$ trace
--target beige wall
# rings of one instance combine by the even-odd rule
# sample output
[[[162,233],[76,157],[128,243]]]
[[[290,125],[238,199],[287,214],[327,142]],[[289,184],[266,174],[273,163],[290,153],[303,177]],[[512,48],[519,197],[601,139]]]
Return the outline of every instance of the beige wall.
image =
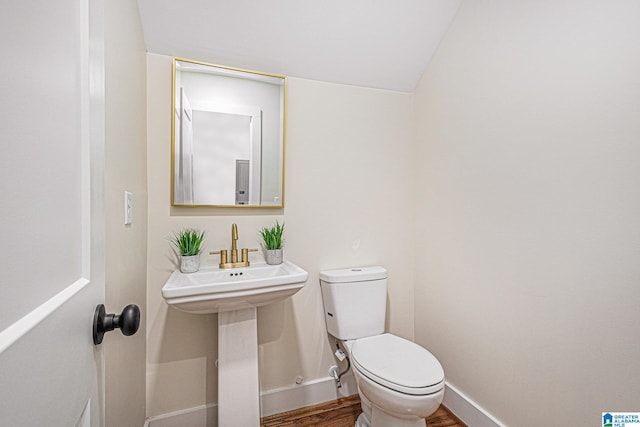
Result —
[[[147,414],[153,416],[217,401],[217,377],[214,364],[217,351],[217,315],[190,315],[167,307],[160,290],[178,262],[166,239],[172,232],[188,225],[206,229],[206,251],[230,246],[230,224],[238,223],[240,247],[257,247],[257,230],[278,220],[286,224],[285,256],[310,272],[309,279],[304,289],[290,299],[258,310],[261,388],[265,390],[294,385],[297,375],[309,380],[328,376],[328,368],[334,361],[325,328],[317,272],[322,269],[377,264],[385,265],[390,272],[388,329],[402,336],[413,338],[413,260],[410,245],[411,197],[410,174],[412,135],[411,118],[412,98],[410,94],[361,88],[290,78],[288,84],[287,115],[287,157],[285,210],[170,208],[171,57],[147,54],[149,213],[147,291],[148,309]],[[215,258],[204,254],[203,263],[215,264]]]
[[[636,338],[640,325],[640,199],[638,195],[640,148],[640,7],[636,1],[573,1],[555,2],[465,1],[415,94],[417,188],[415,322],[416,340],[432,350],[443,364],[448,380],[507,425],[520,426],[561,425],[597,425],[602,411],[628,411],[637,408],[640,391],[640,341]]]
[[[106,146],[105,159],[106,259],[106,307],[109,313],[119,313],[127,304],[136,303],[143,313],[139,333],[127,338],[117,331],[108,335],[104,343],[106,382],[106,426],[141,426],[145,419],[145,398],[146,324],[144,314],[146,310],[147,214],[146,157],[146,53],[136,3],[128,0],[110,0],[105,3],[105,106]],[[129,226],[124,226],[124,191],[133,192],[133,223]]]

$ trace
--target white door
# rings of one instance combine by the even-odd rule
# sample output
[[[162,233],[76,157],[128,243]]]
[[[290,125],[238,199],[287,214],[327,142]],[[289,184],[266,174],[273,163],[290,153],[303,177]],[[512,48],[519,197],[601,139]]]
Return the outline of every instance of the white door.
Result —
[[[0,16],[0,45],[3,58],[0,68],[0,137],[2,141],[0,159],[0,425],[13,427],[46,426],[98,426],[104,423],[102,349],[92,344],[92,323],[95,306],[104,301],[104,210],[103,206],[104,120],[104,79],[102,2],[94,0],[32,0],[5,2]]]

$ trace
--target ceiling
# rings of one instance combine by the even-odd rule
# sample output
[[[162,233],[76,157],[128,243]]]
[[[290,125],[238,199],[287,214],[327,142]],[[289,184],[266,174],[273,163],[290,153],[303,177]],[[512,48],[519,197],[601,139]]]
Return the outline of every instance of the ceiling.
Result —
[[[456,13],[461,0],[327,0],[321,1],[289,0],[138,0],[140,14],[146,45],[149,52],[295,77],[361,86],[409,92],[413,91]]]

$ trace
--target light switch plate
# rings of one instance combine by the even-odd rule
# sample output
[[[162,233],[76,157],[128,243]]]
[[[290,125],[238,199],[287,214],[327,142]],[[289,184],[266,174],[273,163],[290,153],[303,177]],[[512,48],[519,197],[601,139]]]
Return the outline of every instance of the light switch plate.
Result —
[[[125,217],[124,222],[125,225],[131,225],[132,223],[132,193],[127,191],[125,191],[124,196],[124,210],[125,208],[124,217]]]

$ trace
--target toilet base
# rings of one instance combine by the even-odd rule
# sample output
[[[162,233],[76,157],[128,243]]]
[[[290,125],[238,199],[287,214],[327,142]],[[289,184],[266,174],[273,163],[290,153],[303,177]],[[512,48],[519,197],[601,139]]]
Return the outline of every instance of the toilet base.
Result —
[[[355,427],[426,427],[426,423],[425,419],[409,420],[396,418],[383,413],[381,411],[374,409],[374,413],[377,412],[375,419],[375,422],[370,422],[364,413],[360,414],[355,423]]]
[[[355,427],[426,427],[426,420],[423,418],[399,418],[387,413],[375,406],[360,392],[361,406],[363,411],[356,420]]]
[[[364,413],[364,412],[360,414],[355,423],[355,427],[371,427],[370,421],[369,421]]]
[[[373,405],[372,412],[371,427],[426,427],[426,422],[424,418],[415,418],[411,419],[399,418],[389,414],[374,406]]]

